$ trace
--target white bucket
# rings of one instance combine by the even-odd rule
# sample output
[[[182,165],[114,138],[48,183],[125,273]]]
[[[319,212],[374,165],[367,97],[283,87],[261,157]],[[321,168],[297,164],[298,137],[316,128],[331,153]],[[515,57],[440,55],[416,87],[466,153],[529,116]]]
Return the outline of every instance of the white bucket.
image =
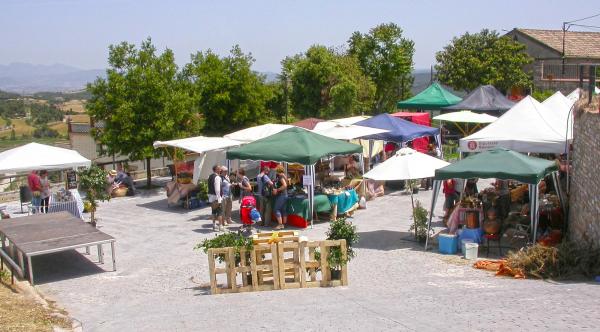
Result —
[[[465,243],[464,246],[464,255],[465,259],[472,260],[477,259],[478,255],[478,244],[476,243]]]
[[[466,251],[465,246],[466,243],[474,243],[473,239],[462,239],[461,242],[460,252],[464,254],[465,254]]]

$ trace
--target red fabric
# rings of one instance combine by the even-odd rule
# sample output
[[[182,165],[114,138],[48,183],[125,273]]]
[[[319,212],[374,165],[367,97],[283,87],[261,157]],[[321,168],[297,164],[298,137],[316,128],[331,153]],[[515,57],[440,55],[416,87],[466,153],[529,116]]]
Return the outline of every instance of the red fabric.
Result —
[[[267,166],[271,169],[275,169],[278,165],[278,163],[277,162],[269,161],[261,161],[260,163],[260,167],[261,171],[265,166]]]
[[[454,179],[449,179],[451,180],[444,180],[443,185],[443,193],[447,196],[457,193],[456,192],[455,188],[456,184],[456,183]]]
[[[287,218],[287,223],[288,225],[300,228],[307,228],[308,226],[308,221],[307,221],[300,216],[292,214],[289,214]]]
[[[28,184],[31,191],[42,191],[40,177],[36,174],[33,172],[31,172],[28,176]]]
[[[318,123],[321,122],[326,121],[321,119],[315,118],[308,118],[292,123],[292,125],[310,130],[313,130]]]
[[[420,125],[431,126],[430,116],[428,112],[399,112],[391,114],[391,115]],[[425,153],[428,151],[429,137],[422,137],[414,139],[412,145],[413,149],[423,153]]]
[[[256,201],[255,197],[251,196],[246,196],[241,199],[240,213],[240,218],[242,222],[244,225],[248,225],[252,224],[252,222],[250,214],[252,209],[256,207]]]
[[[398,112],[396,113],[390,114],[395,117],[401,118],[408,121],[418,124],[427,126],[431,126],[431,122],[429,113],[425,112]]]

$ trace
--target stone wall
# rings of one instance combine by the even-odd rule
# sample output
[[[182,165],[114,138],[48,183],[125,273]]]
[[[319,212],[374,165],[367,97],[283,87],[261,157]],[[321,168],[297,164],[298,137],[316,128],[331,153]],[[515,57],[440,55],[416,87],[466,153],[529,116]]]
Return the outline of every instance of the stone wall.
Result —
[[[593,106],[585,105],[577,107],[575,114],[573,168],[570,193],[570,206],[569,235],[571,240],[583,246],[590,245],[600,249],[600,113],[598,113],[598,105],[600,98],[596,97]],[[579,104],[587,104],[587,96],[584,103],[580,100]]]

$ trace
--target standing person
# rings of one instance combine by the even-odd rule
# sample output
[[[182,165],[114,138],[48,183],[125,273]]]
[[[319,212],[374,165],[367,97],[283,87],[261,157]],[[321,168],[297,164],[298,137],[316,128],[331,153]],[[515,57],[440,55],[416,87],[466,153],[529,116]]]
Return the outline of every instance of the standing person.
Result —
[[[444,209],[445,214],[444,219],[448,218],[458,198],[458,194],[455,189],[456,187],[456,181],[453,179],[448,179],[443,182],[443,192],[445,196]]]
[[[42,190],[40,178],[37,171],[33,170],[28,176],[28,185],[32,194],[32,199],[31,201],[33,209],[33,213],[37,213],[40,211],[41,199],[41,192]]]
[[[257,192],[258,199],[259,211],[262,217],[262,221],[258,225],[260,226],[269,225],[271,221],[272,205],[271,200],[273,183],[269,177],[270,168],[268,166],[264,166],[260,172],[257,177],[257,184],[258,194]]]
[[[278,230],[283,229],[287,221],[287,207],[286,203],[288,198],[287,190],[288,182],[283,166],[279,165],[276,169],[277,178],[274,187],[273,194],[275,197],[274,211],[276,216],[278,225],[274,228]]]
[[[237,178],[239,182],[238,184],[240,188],[240,199],[246,196],[251,196],[253,195],[252,191],[252,187],[248,178],[245,174],[246,174],[244,169],[240,168],[237,173]]]
[[[50,194],[50,186],[48,177],[48,173],[46,170],[42,170],[40,173],[41,194],[40,199],[41,197],[41,212],[44,213],[48,213]]]
[[[219,175],[220,169],[221,169],[219,165],[213,165],[213,172],[208,178],[208,198],[211,205],[212,218],[213,224],[213,230],[218,231],[224,231],[224,226],[221,202],[222,204],[222,195],[221,186],[222,180]],[[219,225],[217,225],[217,221],[219,221]]]
[[[222,201],[223,221],[226,226],[232,223],[231,215],[232,213],[232,200],[231,183],[230,179],[228,175],[228,171],[227,167],[223,166],[220,174],[222,181],[221,185],[222,197]]]

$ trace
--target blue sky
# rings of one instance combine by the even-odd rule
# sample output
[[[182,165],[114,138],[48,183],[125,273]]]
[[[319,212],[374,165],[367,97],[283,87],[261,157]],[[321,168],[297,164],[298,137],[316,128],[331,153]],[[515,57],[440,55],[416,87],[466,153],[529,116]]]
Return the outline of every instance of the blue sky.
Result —
[[[429,1],[349,1],[285,1],[192,1],[164,0],[160,1],[106,0],[102,1],[72,0],[0,0],[0,63],[25,62],[40,64],[64,63],[88,69],[106,67],[107,45],[124,41],[137,43],[150,35],[159,49],[170,48],[175,52],[179,65],[187,62],[191,53],[209,48],[220,54],[226,54],[233,44],[239,44],[245,52],[251,52],[256,60],[254,70],[279,72],[281,58],[304,51],[313,44],[332,46],[344,45],[353,31],[365,32],[380,23],[394,22],[402,27],[406,36],[415,42],[416,53],[414,59],[416,68],[427,68],[435,62],[435,52],[441,49],[455,36],[488,28],[498,30],[509,30],[515,27],[560,29],[563,21],[585,17],[600,11],[600,5],[593,9],[590,1],[532,1],[524,0],[484,1]],[[596,18],[587,23],[600,25],[600,19]]]

